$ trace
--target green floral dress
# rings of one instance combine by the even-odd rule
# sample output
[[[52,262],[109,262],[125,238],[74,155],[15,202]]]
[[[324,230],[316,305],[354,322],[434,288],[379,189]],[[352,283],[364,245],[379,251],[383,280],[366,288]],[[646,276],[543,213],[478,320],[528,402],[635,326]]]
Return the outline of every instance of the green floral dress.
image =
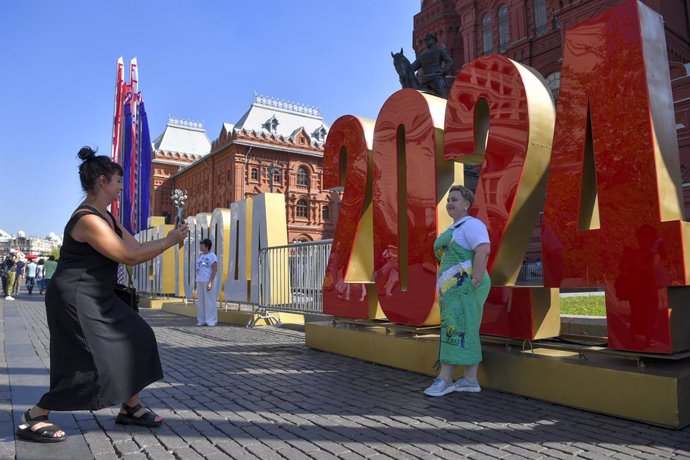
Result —
[[[483,310],[491,285],[489,274],[485,273],[478,288],[474,288],[471,278],[474,252],[461,246],[453,237],[454,231],[466,222],[452,225],[437,238],[434,244],[436,260],[440,265],[437,286],[439,298],[441,322],[439,361],[444,364],[457,365],[473,365],[482,361],[481,345],[479,332]]]

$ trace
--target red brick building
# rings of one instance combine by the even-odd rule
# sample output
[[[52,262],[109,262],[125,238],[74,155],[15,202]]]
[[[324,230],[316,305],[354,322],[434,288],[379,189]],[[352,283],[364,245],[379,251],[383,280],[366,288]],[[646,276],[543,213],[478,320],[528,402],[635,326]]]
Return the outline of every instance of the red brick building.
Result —
[[[170,197],[173,189],[171,177],[185,167],[193,163],[209,153],[211,148],[211,143],[203,127],[203,123],[170,118],[163,133],[152,142],[153,151],[152,168],[152,178],[151,215],[158,216],[165,216],[169,223],[173,214],[173,205]]]
[[[168,189],[182,189],[188,192],[188,200],[185,211],[185,215],[194,215],[201,212],[210,212],[216,207],[228,208],[231,203],[265,192],[283,193],[285,197],[289,241],[307,241],[333,237],[340,200],[340,193],[336,191],[324,191],[322,186],[323,166],[323,148],[329,127],[322,118],[318,109],[259,96],[255,96],[250,108],[236,124],[224,123],[217,139],[212,142],[210,152],[177,172],[161,188],[161,193],[168,193]],[[161,209],[163,214],[172,213],[172,203],[168,201]]]

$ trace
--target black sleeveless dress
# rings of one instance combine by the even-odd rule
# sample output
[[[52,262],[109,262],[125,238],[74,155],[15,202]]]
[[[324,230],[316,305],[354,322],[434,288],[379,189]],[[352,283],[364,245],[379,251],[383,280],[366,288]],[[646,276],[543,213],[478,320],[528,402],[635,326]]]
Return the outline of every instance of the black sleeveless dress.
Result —
[[[163,377],[156,339],[152,329],[139,315],[114,294],[118,263],[102,255],[86,243],[77,242],[69,234],[78,219],[87,214],[97,215],[107,221],[109,220],[93,208],[82,206],[69,220],[64,231],[64,239],[57,268],[48,287],[45,300],[50,337],[50,390],[39,401],[38,406],[45,409],[61,411],[82,410],[95,410],[122,403],[147,386]],[[116,232],[122,237],[120,229],[115,225]]]

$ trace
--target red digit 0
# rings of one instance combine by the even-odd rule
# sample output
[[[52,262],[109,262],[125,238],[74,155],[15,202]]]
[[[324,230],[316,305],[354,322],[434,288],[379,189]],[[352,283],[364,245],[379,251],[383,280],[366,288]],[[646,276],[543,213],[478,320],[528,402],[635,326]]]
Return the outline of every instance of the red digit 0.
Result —
[[[438,226],[451,223],[444,209],[445,197],[453,182],[462,183],[462,170],[452,162],[444,161],[442,155],[443,127],[446,101],[411,89],[403,89],[391,95],[381,109],[375,125],[373,154],[374,254],[374,275],[379,302],[388,319],[397,323],[413,325],[438,324],[440,319],[435,301],[436,267],[433,248]]]

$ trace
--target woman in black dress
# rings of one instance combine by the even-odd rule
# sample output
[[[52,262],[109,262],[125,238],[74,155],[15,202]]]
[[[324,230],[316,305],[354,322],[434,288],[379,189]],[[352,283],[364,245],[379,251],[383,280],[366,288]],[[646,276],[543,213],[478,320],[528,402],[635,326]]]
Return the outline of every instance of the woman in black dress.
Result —
[[[107,210],[107,206],[116,199],[122,187],[123,169],[106,156],[96,156],[92,148],[83,147],[78,154],[83,161],[79,168],[80,181],[87,196],[68,221],[64,231],[64,240],[57,269],[48,288],[45,299],[50,338],[50,389],[35,406],[25,412],[16,433],[23,439],[39,442],[57,442],[65,440],[67,435],[47,418],[50,411],[95,410],[123,402],[115,423],[156,427],[162,425],[162,419],[140,403],[139,391],[163,377],[155,336],[150,326],[124,302],[114,294],[118,264],[134,265],[156,257],[168,248],[183,241],[187,233],[186,224],[174,229],[163,239],[140,243],[127,231],[121,227]]]

